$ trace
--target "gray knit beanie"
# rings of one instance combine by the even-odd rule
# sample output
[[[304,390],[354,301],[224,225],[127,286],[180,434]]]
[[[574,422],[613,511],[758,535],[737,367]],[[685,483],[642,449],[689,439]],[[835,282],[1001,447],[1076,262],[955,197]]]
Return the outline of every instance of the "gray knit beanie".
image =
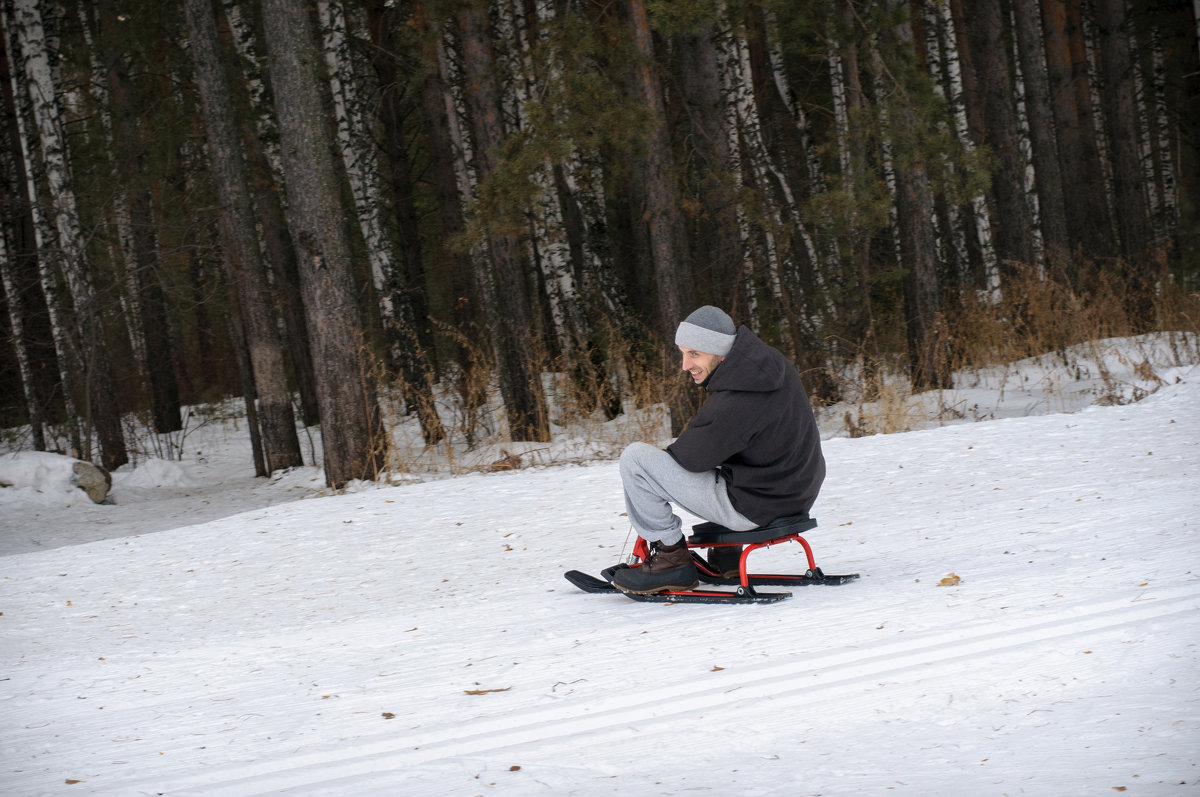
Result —
[[[678,327],[675,338],[676,345],[700,352],[724,356],[731,350],[736,336],[736,328],[730,316],[715,306],[703,306],[691,313]]]

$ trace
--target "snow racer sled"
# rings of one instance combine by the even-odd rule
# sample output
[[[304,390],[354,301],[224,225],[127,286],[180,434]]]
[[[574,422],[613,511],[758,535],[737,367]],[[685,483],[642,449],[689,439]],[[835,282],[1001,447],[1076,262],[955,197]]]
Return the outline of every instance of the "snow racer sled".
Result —
[[[801,534],[816,527],[818,521],[805,515],[778,518],[769,524],[749,531],[733,531],[714,522],[705,522],[693,526],[687,543],[702,583],[716,585],[737,585],[736,591],[696,588],[689,590],[668,590],[646,594],[621,591],[611,583],[613,575],[620,568],[640,566],[636,564],[619,564],[602,571],[603,580],[576,570],[565,572],[564,577],[579,589],[589,593],[622,594],[634,600],[645,602],[694,603],[770,603],[791,597],[791,592],[758,592],[754,587],[765,585],[803,586],[813,584],[841,584],[858,578],[860,574],[826,575],[816,564],[811,547]],[[801,575],[748,573],[747,562],[750,554],[759,549],[792,541],[797,542],[804,548],[809,568]],[[696,553],[696,549],[730,548],[744,545],[739,561],[737,577],[725,575]],[[639,536],[634,548],[634,555],[640,563],[648,557],[649,545]]]

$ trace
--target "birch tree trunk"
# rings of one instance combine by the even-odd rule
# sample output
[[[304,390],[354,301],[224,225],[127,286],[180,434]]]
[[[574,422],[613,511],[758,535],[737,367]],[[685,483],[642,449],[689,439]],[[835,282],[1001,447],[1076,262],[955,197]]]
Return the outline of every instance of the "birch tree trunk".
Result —
[[[81,348],[87,416],[96,430],[101,452],[101,464],[111,471],[129,462],[106,345],[104,325],[91,280],[76,203],[58,93],[52,75],[38,0],[13,0],[12,32],[19,43],[25,78],[28,83],[57,238],[57,261],[65,278],[74,303],[75,333]]]
[[[242,319],[241,330],[249,357],[257,401],[256,411],[261,435],[265,476],[277,470],[303,465],[284,362],[284,351],[277,331],[273,294],[268,284],[254,226],[255,216],[235,120],[228,78],[222,59],[212,0],[186,0],[185,6],[194,76],[201,99],[207,136],[210,170],[221,208],[220,229],[230,281],[239,298]]]
[[[496,342],[500,384],[512,440],[548,441],[550,437],[548,412],[540,380],[541,376],[531,332],[533,322],[520,244],[515,234],[494,220],[482,219],[487,229],[488,246],[495,280],[497,304],[490,319]],[[486,8],[473,4],[457,12],[463,51],[464,77],[469,88],[470,122],[474,136],[476,173],[481,186],[494,173],[505,140],[500,95],[494,72],[495,58],[492,50]]]
[[[426,323],[420,240],[411,199],[414,192],[408,173],[408,156],[398,140],[404,133],[399,112],[394,61],[396,52],[389,39],[374,41],[372,64],[359,64],[351,40],[365,41],[368,34],[365,13],[354,4],[343,5],[335,0],[319,0],[318,9],[325,41],[325,57],[331,80],[339,143],[375,285],[391,361],[399,370],[406,407],[417,415],[426,445],[433,445],[445,438],[433,396],[430,371],[417,327]],[[390,144],[388,164],[380,156],[374,134],[377,121],[382,121]],[[399,234],[394,242],[388,219],[396,219]],[[391,182],[391,195],[385,190],[385,182]]]
[[[356,300],[356,289],[337,167],[326,125],[330,113],[322,89],[323,77],[316,33],[304,7],[289,0],[263,0],[262,15],[287,193],[290,226],[299,261],[302,293],[315,364],[326,481],[331,487],[340,488],[353,479],[374,479],[383,467],[387,448],[378,407],[376,378],[367,361],[366,342]]]
[[[1025,163],[1014,103],[1014,88],[1009,56],[1005,44],[1005,30],[999,2],[975,3],[955,21],[964,26],[970,45],[970,65],[978,91],[978,99],[983,109],[983,127],[974,143],[991,149],[995,165],[991,194],[994,200],[996,217],[1003,223],[993,225],[993,233],[1002,275],[1011,274],[1017,264],[1031,265],[1035,254],[1031,211],[1024,192]]]

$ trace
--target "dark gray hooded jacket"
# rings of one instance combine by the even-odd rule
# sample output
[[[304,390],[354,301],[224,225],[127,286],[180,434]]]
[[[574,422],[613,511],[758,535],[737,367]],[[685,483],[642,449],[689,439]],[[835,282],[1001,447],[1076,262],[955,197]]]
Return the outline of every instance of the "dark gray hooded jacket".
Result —
[[[761,341],[749,328],[741,326],[730,353],[702,385],[711,394],[687,428],[667,449],[679,464],[693,473],[719,469],[726,479],[732,505],[742,515],[762,526],[779,517],[809,513],[827,472],[812,407],[796,369],[781,353]]]

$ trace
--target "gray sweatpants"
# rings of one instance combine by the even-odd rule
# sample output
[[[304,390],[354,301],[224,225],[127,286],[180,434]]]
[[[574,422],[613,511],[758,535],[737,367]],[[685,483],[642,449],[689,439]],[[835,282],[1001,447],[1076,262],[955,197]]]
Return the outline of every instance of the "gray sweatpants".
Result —
[[[648,542],[658,541],[668,545],[674,544],[683,536],[681,519],[672,512],[671,502],[702,519],[715,522],[735,531],[744,531],[757,528],[757,524],[738,513],[731,504],[724,480],[716,470],[699,473],[690,472],[679,465],[669,453],[645,443],[634,442],[625,449],[620,460],[620,470],[628,516],[635,531]]]

